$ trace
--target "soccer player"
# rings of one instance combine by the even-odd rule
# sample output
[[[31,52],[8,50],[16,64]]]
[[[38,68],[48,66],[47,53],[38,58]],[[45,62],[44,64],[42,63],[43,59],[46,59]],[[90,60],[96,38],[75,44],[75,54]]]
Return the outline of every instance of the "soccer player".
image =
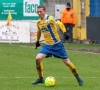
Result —
[[[49,57],[53,56],[59,58],[61,58],[63,62],[67,65],[73,74],[76,78],[78,82],[79,85],[82,86],[83,86],[83,82],[78,72],[73,64],[69,59],[63,44],[61,41],[57,31],[56,25],[59,25],[63,32],[64,34],[66,31],[66,30],[62,23],[56,21],[53,16],[46,15],[46,10],[44,6],[45,5],[39,5],[37,8],[37,14],[38,14],[40,18],[37,23],[38,31],[37,30],[37,35],[36,48],[40,46],[39,40],[41,35],[41,31],[43,33],[44,37],[44,45],[43,45],[41,50],[39,52],[36,57],[36,67],[39,77],[37,80],[30,82],[34,85],[38,84],[39,83],[44,83],[43,72],[43,66],[42,61],[45,57]]]

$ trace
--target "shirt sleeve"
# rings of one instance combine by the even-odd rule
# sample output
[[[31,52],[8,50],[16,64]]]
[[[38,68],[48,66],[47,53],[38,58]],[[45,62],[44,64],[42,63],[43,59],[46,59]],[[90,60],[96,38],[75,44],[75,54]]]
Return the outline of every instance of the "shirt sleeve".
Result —
[[[54,24],[60,27],[61,30],[64,34],[66,31],[66,29],[62,22],[58,21],[57,22],[53,16],[50,16],[49,18],[49,22],[50,24]]]
[[[53,16],[49,16],[49,19],[48,20],[50,24],[56,24],[56,21],[54,17]]]
[[[37,34],[37,41],[39,41],[41,36],[41,31],[37,23],[37,29],[38,27]]]
[[[63,33],[65,33],[67,31],[65,27],[62,22],[58,21],[56,23],[60,28]]]

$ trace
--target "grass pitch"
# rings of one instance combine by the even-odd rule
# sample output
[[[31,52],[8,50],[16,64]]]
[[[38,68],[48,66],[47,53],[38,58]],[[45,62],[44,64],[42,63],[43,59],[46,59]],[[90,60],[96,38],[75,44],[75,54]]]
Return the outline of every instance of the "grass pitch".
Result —
[[[43,61],[44,67],[44,78],[48,77],[49,76],[54,76],[56,79],[56,86],[54,87],[47,87],[43,84],[33,85],[31,85],[31,81],[36,80],[38,76],[37,73],[35,63],[35,57],[38,52],[40,48],[39,47],[36,51],[32,45],[21,44],[0,44],[0,90],[100,90],[100,54],[96,54],[90,53],[81,52],[67,51],[69,57],[72,62],[73,62],[84,81],[84,86],[79,86],[75,78],[72,74],[68,67],[63,63],[60,59],[52,57],[47,59],[46,57]],[[99,48],[100,46],[98,45],[90,45],[74,44],[70,44],[66,45],[65,43],[65,47],[70,48]]]

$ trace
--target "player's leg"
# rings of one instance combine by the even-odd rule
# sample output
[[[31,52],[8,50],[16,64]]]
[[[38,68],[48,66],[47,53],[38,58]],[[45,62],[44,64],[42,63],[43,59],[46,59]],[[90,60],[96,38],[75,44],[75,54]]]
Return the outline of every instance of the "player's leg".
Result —
[[[45,54],[41,54],[41,53],[37,55],[36,58],[36,67],[38,74],[39,78],[35,81],[30,82],[35,85],[36,84],[40,83],[44,83],[43,74],[43,67],[42,60],[47,56]]]
[[[53,48],[52,55],[59,58],[62,58],[63,62],[68,66],[74,75],[77,79],[80,86],[84,85],[83,84],[83,82],[78,73],[74,65],[75,64],[72,64],[68,58],[68,56],[65,49],[64,48],[64,44],[63,46],[62,42],[60,42],[54,45],[55,48]]]
[[[73,63],[71,63],[69,59],[63,59],[63,61],[70,69],[73,74],[76,78],[80,86],[83,86],[83,82],[76,68]]]

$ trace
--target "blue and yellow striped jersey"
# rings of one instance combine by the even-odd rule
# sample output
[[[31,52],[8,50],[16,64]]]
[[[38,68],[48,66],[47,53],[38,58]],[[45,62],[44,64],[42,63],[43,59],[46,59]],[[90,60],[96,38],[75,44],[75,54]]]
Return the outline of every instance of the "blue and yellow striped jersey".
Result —
[[[63,33],[67,31],[66,30],[64,26],[60,21],[56,21],[53,16],[48,16],[42,20],[39,19],[37,23],[38,30],[37,33],[37,41],[39,41],[41,34],[42,31],[44,38],[44,43],[50,45],[54,44],[60,41],[60,39],[57,29],[57,25],[60,27]]]

